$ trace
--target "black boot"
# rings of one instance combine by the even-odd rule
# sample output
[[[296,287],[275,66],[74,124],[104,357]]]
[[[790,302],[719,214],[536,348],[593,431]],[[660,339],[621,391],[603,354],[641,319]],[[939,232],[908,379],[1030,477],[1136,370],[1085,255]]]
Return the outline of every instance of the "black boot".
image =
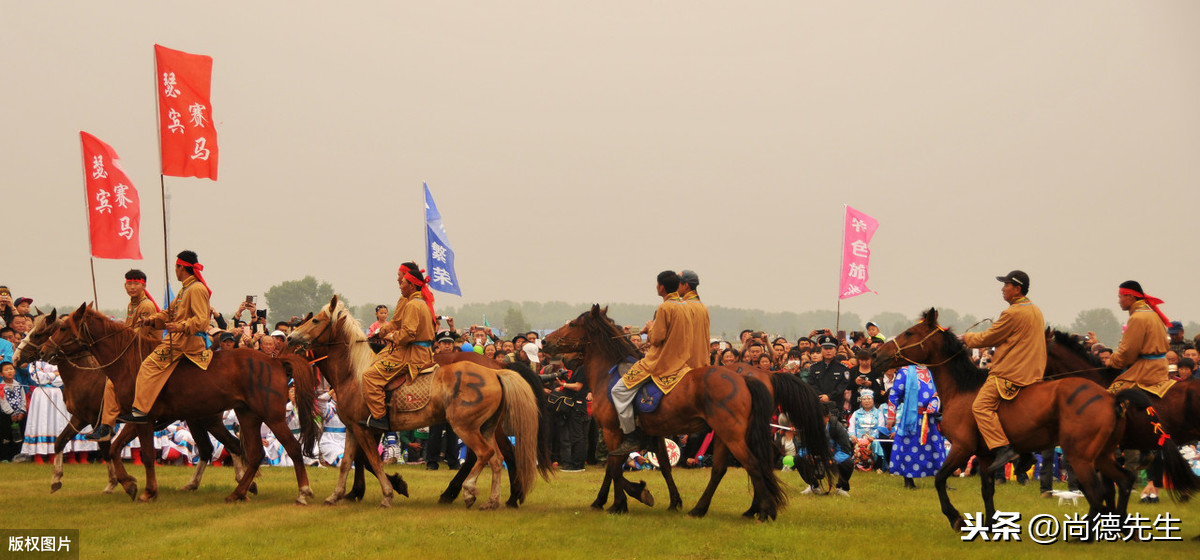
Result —
[[[1005,445],[993,450],[995,457],[988,470],[987,475],[993,475],[1002,471],[1006,464],[1018,458],[1019,454],[1008,445]]]
[[[390,424],[386,418],[382,419],[376,419],[369,415],[368,418],[359,422],[360,424],[369,428],[377,429],[385,431],[390,431]]]
[[[630,453],[644,448],[647,439],[643,432],[638,427],[633,432],[623,435],[623,438],[617,449],[608,453],[611,455],[626,456]]]
[[[914,481],[911,477],[905,477],[904,482],[904,488],[911,490],[916,490],[917,488]]]
[[[122,422],[133,424],[145,424],[149,422],[149,418],[144,412],[132,407],[130,412],[125,414],[119,415],[117,419]]]
[[[101,424],[94,429],[91,433],[85,436],[85,439],[92,441],[109,441],[113,434],[113,428],[106,424]]]

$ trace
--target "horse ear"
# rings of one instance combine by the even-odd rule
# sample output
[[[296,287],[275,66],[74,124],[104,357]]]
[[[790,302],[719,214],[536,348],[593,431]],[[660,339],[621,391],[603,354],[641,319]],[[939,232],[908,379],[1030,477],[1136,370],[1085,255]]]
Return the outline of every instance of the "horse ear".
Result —
[[[312,319],[313,315],[313,313],[311,312],[309,312],[302,322],[303,323],[307,322]]]
[[[331,297],[329,309],[331,310],[336,309],[338,301],[338,297],[336,293]]]
[[[600,307],[599,304],[593,304],[592,308],[591,308],[590,312],[593,317],[597,317],[603,312]]]
[[[938,325],[937,318],[938,320],[938,313],[935,307],[931,307],[926,316],[929,323],[934,326]]]
[[[88,303],[84,303],[71,314],[71,318],[77,321],[80,320],[88,307]]]
[[[34,308],[36,313],[35,312],[35,316],[39,316],[43,314],[39,307],[35,306]]]
[[[48,322],[53,322],[56,320],[57,314],[57,310],[58,309],[54,308],[47,319]]]

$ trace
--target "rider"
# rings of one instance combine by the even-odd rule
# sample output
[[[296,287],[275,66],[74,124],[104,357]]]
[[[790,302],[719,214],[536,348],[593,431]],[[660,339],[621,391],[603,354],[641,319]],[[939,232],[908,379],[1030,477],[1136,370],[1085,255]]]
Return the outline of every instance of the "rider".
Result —
[[[1174,383],[1169,378],[1166,355],[1169,345],[1166,325],[1171,324],[1158,307],[1162,301],[1144,293],[1139,283],[1135,281],[1126,281],[1119,285],[1119,302],[1121,309],[1129,312],[1129,319],[1119,345],[1109,359],[1109,367],[1126,368],[1110,385],[1109,391],[1116,393],[1123,389],[1138,386],[1160,396]]]
[[[127,307],[127,315],[125,319],[125,325],[132,328],[135,323],[143,321],[161,311],[157,304],[146,290],[146,284],[147,276],[141,270],[131,269],[125,275],[124,289],[130,297],[130,302]],[[113,434],[113,428],[120,411],[120,406],[115,394],[115,388],[110,378],[106,380],[102,406],[102,414],[100,424],[85,438],[94,441],[109,441]],[[149,336],[153,331],[147,324],[137,328],[137,334],[141,336]]]
[[[657,309],[653,320],[647,323],[649,332],[645,356],[631,367],[612,388],[611,395],[624,437],[619,447],[609,454],[623,456],[644,446],[646,437],[637,429],[633,406],[637,391],[651,376],[674,377],[688,369],[688,361],[693,349],[692,332],[688,327],[687,306],[678,294],[680,279],[677,273],[668,270],[658,274],[656,289],[663,301]]]
[[[1010,305],[984,333],[965,333],[960,339],[967,347],[976,348],[996,347],[986,380],[975,398],[972,409],[978,428],[987,446],[996,455],[988,474],[994,474],[1019,455],[1010,447],[997,413],[1002,398],[1007,400],[1015,397],[1020,388],[1042,380],[1047,359],[1045,327],[1041,310],[1028,299],[1029,277],[1024,271],[1014,270],[1006,275],[995,278],[1002,283],[1002,296]]]
[[[692,349],[687,364],[691,368],[708,367],[710,363],[709,337],[710,321],[707,308],[701,301],[696,289],[699,284],[699,276],[692,270],[683,270],[680,274],[679,295],[685,303],[686,315],[692,334]]]
[[[415,378],[421,370],[433,365],[433,346],[436,327],[433,310],[433,296],[422,270],[413,262],[406,262],[398,269],[398,281],[401,293],[391,320],[379,328],[379,336],[389,344],[377,354],[374,361],[362,374],[362,390],[370,415],[359,423],[368,427],[386,431],[391,429],[385,403],[385,387],[395,375],[402,372],[410,378]]]
[[[211,314],[210,301],[211,291],[202,276],[203,265],[199,263],[195,252],[187,250],[178,253],[175,268],[176,278],[182,282],[182,288],[166,310],[158,312],[149,317],[135,319],[133,326],[147,326],[153,330],[167,330],[168,336],[142,363],[138,372],[133,407],[130,413],[117,417],[121,421],[131,423],[148,423],[147,414],[181,357],[185,356],[202,369],[207,369],[211,354],[206,352],[208,341],[206,332]],[[195,288],[198,283],[203,289]]]

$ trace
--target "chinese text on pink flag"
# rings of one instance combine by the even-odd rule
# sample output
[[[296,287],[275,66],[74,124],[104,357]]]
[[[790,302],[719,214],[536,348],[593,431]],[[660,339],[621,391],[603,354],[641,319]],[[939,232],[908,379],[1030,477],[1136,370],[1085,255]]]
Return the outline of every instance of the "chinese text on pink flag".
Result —
[[[843,299],[856,296],[871,291],[867,286],[870,251],[869,245],[872,237],[878,227],[878,222],[873,218],[848,206],[846,210],[844,234],[844,243],[839,298]]]

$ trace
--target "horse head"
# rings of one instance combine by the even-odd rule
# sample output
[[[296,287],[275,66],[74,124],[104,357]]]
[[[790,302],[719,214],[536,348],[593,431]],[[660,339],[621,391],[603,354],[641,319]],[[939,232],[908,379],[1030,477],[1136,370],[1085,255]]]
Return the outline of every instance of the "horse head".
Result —
[[[938,360],[942,353],[943,338],[935,335],[946,331],[938,323],[938,313],[935,307],[922,313],[922,319],[895,336],[874,351],[873,358],[874,367],[884,370],[894,367],[912,364],[926,364]],[[893,359],[899,363],[893,364]]]
[[[331,299],[330,304],[324,307],[315,314],[310,311],[301,324],[291,330],[286,340],[289,347],[305,346],[310,345],[329,329],[339,315],[344,317],[344,305],[339,310],[339,302],[336,294]]]
[[[34,318],[34,325],[25,338],[18,346],[14,354],[14,361],[17,368],[22,368],[30,362],[39,357],[40,351],[52,334],[59,328],[56,308],[49,314],[44,314],[38,309],[37,314]]]

